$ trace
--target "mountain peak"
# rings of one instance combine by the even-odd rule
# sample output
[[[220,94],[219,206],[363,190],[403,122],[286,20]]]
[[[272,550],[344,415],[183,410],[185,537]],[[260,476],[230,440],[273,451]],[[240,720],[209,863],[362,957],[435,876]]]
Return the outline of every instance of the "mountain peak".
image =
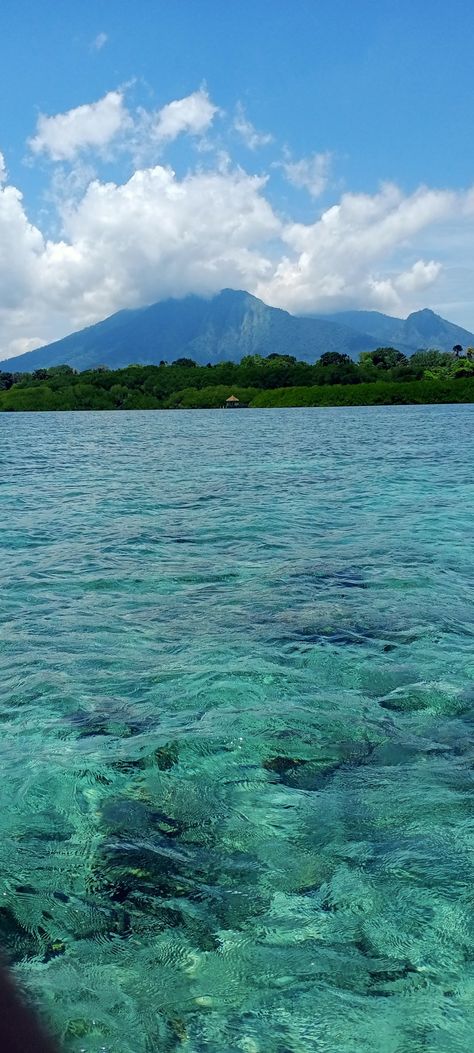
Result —
[[[221,298],[225,298],[256,299],[254,296],[245,290],[235,289],[229,287],[225,287],[216,294],[213,299]]]
[[[472,334],[463,328],[450,322],[434,312],[430,309],[426,308],[409,315],[404,324],[405,335],[411,341],[418,341],[420,347],[433,347],[446,351],[451,350],[454,344],[469,345],[472,341]]]
[[[252,294],[244,290],[228,288],[225,288],[221,290],[211,298],[210,302],[218,302],[222,304],[228,303],[233,305],[248,304],[250,303],[259,305],[263,307],[268,307],[262,301]]]
[[[451,350],[456,343],[466,346],[474,345],[474,335],[443,319],[428,308],[412,313],[406,321],[374,312],[346,312],[324,317],[296,317],[281,309],[269,306],[245,290],[226,288],[211,297],[189,295],[181,299],[168,299],[142,308],[120,311],[107,319],[44,347],[0,363],[1,370],[26,372],[61,364],[68,364],[81,371],[101,364],[114,368],[125,367],[131,363],[156,364],[162,361],[171,362],[180,357],[188,357],[201,364],[240,360],[247,355],[291,354],[301,361],[315,362],[323,352],[338,352],[357,359],[362,351],[370,351],[379,346],[394,346],[408,355],[422,347],[437,347],[441,350]]]
[[[60,364],[68,364],[81,371],[101,364],[114,368],[126,367],[132,362],[157,365],[160,361],[171,362],[180,357],[190,358],[200,364],[228,361],[238,362],[247,355],[291,354],[302,361],[313,363],[326,351],[337,351],[355,358],[370,345],[370,338],[347,327],[320,319],[294,317],[281,309],[271,307],[245,290],[225,288],[211,298],[192,295],[179,299],[168,299],[145,307],[121,313],[44,347],[5,362],[1,366],[4,370],[25,372]]]
[[[431,309],[427,308],[423,308],[411,313],[407,317],[406,321],[419,318],[432,319],[434,318],[439,319],[442,317],[438,315]]]

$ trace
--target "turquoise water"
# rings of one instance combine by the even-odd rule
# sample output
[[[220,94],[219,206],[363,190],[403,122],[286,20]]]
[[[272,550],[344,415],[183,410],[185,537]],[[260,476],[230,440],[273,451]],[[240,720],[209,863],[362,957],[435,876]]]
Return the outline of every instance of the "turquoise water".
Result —
[[[474,687],[472,406],[270,411],[1,415],[0,878],[0,943],[68,1053],[361,1053],[464,1053],[474,1043]]]

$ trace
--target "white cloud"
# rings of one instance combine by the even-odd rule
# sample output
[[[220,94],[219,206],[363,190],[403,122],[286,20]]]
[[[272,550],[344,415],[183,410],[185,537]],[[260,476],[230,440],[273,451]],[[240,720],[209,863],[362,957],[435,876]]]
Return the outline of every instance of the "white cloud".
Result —
[[[297,188],[303,188],[308,190],[312,197],[319,197],[327,187],[332,156],[329,152],[316,153],[309,157],[294,161],[288,158],[286,161],[278,163],[283,170],[288,181]]]
[[[104,32],[100,32],[91,43],[90,50],[98,52],[104,47],[108,40],[108,35]]]
[[[166,164],[141,165],[126,182],[103,182],[77,153],[83,144],[100,145],[110,140],[111,122],[105,132],[93,107],[83,107],[49,120],[38,132],[36,148],[62,160],[76,157],[73,165],[54,171],[50,196],[60,234],[48,239],[41,227],[30,222],[20,191],[7,183],[5,165],[0,167],[0,357],[14,354],[101,319],[118,309],[189,293],[212,294],[225,286],[248,289],[269,303],[297,313],[334,311],[348,307],[374,307],[401,315],[421,306],[469,301],[473,280],[470,261],[474,247],[474,190],[454,192],[423,187],[409,195],[390,183],[374,194],[346,193],[313,222],[296,222],[278,215],[270,201],[267,177],[252,175],[236,166],[227,155],[199,154],[199,168],[179,178]],[[201,135],[218,111],[203,90],[149,115],[159,151],[181,132]],[[118,91],[112,110],[119,127],[131,120]],[[139,135],[136,122],[117,133],[119,146]]]
[[[51,246],[48,255],[47,295],[55,297],[57,288],[57,273],[61,273],[60,298],[67,283],[73,297],[77,320],[95,320],[120,305],[133,305],[191,291],[204,293],[213,292],[224,285],[254,284],[271,270],[271,266],[260,246],[280,231],[280,224],[263,195],[264,180],[236,171],[224,175],[216,172],[193,174],[180,181],[170,168],[156,167],[139,171],[124,185],[92,183],[79,206],[71,210],[65,221],[66,244]]]
[[[19,310],[32,289],[36,288],[38,273],[38,265],[41,260],[45,245],[41,232],[28,221],[23,205],[22,194],[15,188],[9,185],[0,188],[0,311],[4,313]]]
[[[87,161],[79,159],[69,168],[63,164],[55,167],[52,173],[49,187],[45,195],[46,201],[51,202],[61,216],[64,207],[69,208],[71,203],[81,199],[90,183],[97,177],[96,167]]]
[[[155,112],[141,108],[132,113],[125,105],[124,90],[111,91],[99,100],[53,116],[40,115],[37,122],[36,134],[27,142],[33,155],[45,154],[54,162],[75,162],[81,153],[86,152],[109,158],[124,153],[130,154],[136,166],[156,161],[166,146],[180,135],[201,136],[209,129],[219,109],[214,105],[205,89],[201,88],[187,97],[173,101]]]
[[[268,133],[259,132],[249,120],[246,116],[243,105],[239,102],[236,108],[236,113],[234,121],[234,127],[240,136],[244,143],[249,149],[254,150],[262,146],[270,144],[273,140],[273,136]]]
[[[403,313],[404,308],[412,303],[412,295],[422,288],[426,289],[440,275],[440,265],[435,261],[418,260],[410,270],[395,271],[393,260],[401,253],[407,253],[413,241],[421,231],[455,218],[459,211],[473,212],[469,194],[465,195],[422,188],[412,195],[405,196],[395,185],[386,185],[375,195],[345,194],[339,203],[326,210],[314,224],[289,223],[283,236],[287,251],[278,264],[270,281],[260,283],[257,294],[271,303],[297,312],[322,311],[357,306],[372,307]]]
[[[90,104],[85,104],[66,112],[51,117],[41,114],[37,122],[36,135],[29,140],[30,149],[34,154],[46,153],[53,161],[71,161],[83,150],[90,149],[103,150],[118,134],[130,127],[131,119],[124,104],[123,92],[119,91],[111,91],[98,101]]]
[[[6,182],[7,178],[7,172],[6,165],[3,153],[0,150],[0,186]]]
[[[10,187],[4,219],[9,238],[3,236],[0,204],[0,245],[6,245],[4,258],[0,251],[0,348],[4,357],[16,349],[18,340],[26,340],[41,332],[45,341],[95,321],[124,306],[133,306],[191,292],[210,294],[224,286],[253,287],[272,272],[272,262],[265,249],[266,244],[280,234],[281,224],[264,196],[265,179],[234,170],[226,172],[198,172],[179,180],[171,169],[159,166],[137,171],[126,184],[92,182],[78,204],[73,204],[63,213],[64,229],[61,241],[45,241],[39,231],[28,224],[19,193]],[[17,273],[10,278],[12,293],[7,297],[7,282],[11,269],[9,255],[16,254]]]
[[[202,135],[211,125],[215,116],[219,112],[217,107],[212,103],[206,90],[201,89],[186,97],[170,102],[157,112],[152,119],[151,130],[153,137],[162,142],[170,142],[183,133],[194,135]]]
[[[9,354],[11,357],[15,357],[36,349],[44,345],[44,338],[40,336],[32,336],[34,337],[19,338],[11,341],[9,349]]]
[[[441,273],[442,267],[441,262],[432,260],[427,262],[420,259],[416,261],[410,269],[401,273],[396,277],[395,282],[396,287],[400,294],[410,293],[416,293],[427,288],[435,282]]]

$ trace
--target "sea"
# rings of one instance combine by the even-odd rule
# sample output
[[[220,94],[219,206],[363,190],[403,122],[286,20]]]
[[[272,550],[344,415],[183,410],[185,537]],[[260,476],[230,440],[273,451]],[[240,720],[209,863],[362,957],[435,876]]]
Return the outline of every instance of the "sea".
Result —
[[[0,948],[65,1053],[463,1053],[474,1046],[474,407],[467,405],[269,410],[4,414],[0,416]]]

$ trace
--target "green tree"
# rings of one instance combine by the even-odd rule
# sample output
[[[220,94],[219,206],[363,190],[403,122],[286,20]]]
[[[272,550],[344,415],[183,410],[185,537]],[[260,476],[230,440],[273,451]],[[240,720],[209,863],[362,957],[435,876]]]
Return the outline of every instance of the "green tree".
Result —
[[[116,383],[110,389],[110,396],[112,397],[114,404],[117,408],[123,408],[130,394],[130,389],[126,385]]]
[[[67,364],[63,364],[55,366],[47,368],[47,373],[48,377],[52,377],[61,376],[69,377],[74,375],[78,372],[74,368]]]
[[[433,370],[445,368],[450,366],[452,362],[452,357],[450,353],[441,351],[437,349],[431,348],[432,349],[419,350],[410,357],[409,362],[410,366],[417,368],[421,368],[423,372],[428,369]]]
[[[265,365],[266,360],[264,357],[258,354],[244,356],[241,360],[240,366],[245,368],[248,367],[256,367]]]
[[[317,363],[323,367],[337,365],[342,365],[352,361],[348,355],[337,352],[325,352],[320,357]]]
[[[0,374],[0,390],[7,390],[11,388],[14,382],[14,375],[9,372],[5,372],[1,371]]]
[[[407,358],[403,353],[392,347],[379,347],[374,351],[369,353],[370,356],[374,365],[385,370],[390,370],[397,366],[403,365],[407,363]]]
[[[295,364],[297,360],[294,356],[276,353],[277,352],[273,352],[266,356],[266,360],[272,362],[279,362],[289,364]]]
[[[474,377],[474,361],[466,356],[461,358],[456,359],[452,366],[451,375],[456,378],[469,377]]]

